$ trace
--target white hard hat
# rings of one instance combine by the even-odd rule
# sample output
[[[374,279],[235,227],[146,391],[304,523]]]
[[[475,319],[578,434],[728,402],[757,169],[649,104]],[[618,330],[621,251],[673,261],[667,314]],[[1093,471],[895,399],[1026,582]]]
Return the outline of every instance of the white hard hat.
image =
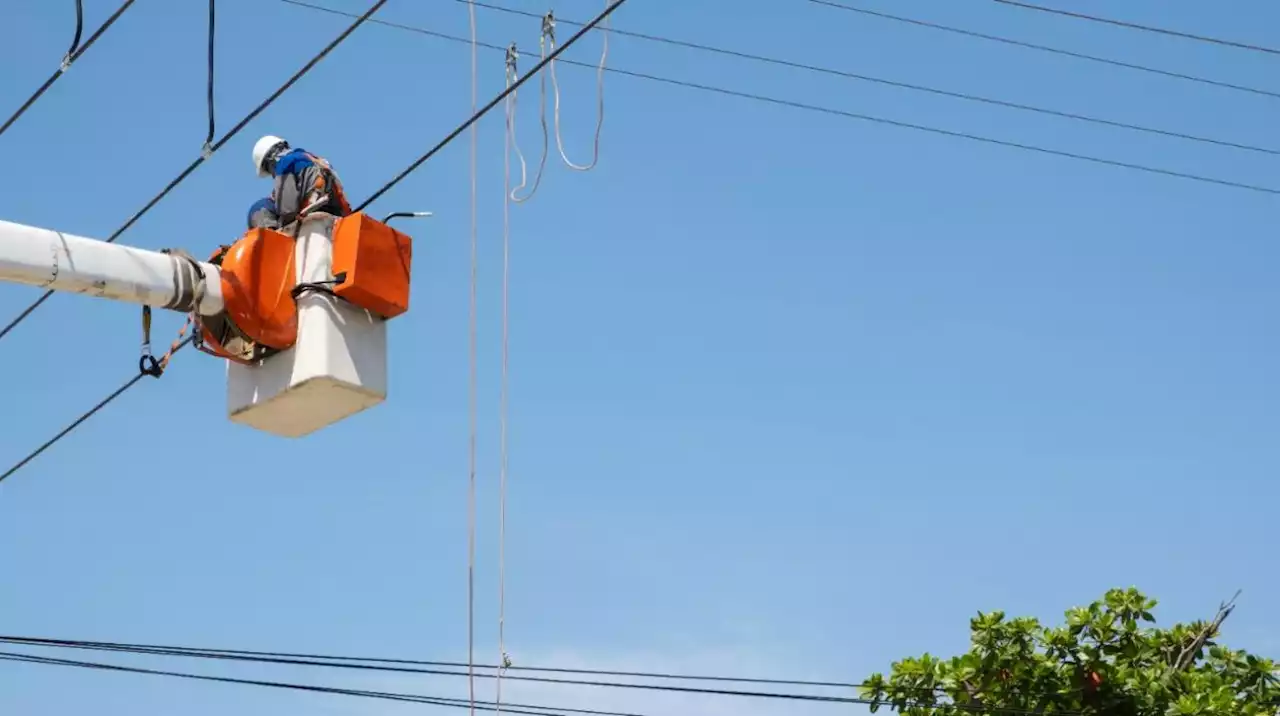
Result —
[[[285,139],[272,135],[266,135],[259,139],[253,147],[252,154],[255,170],[259,177],[268,177],[270,174],[264,165],[269,154],[273,149],[279,145],[283,144],[288,145]]]

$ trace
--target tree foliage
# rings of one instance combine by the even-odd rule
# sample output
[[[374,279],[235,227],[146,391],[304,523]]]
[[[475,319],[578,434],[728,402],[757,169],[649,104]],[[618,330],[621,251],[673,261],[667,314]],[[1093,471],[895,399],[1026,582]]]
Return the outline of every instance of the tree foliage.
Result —
[[[1152,612],[1157,602],[1134,589],[1110,589],[1100,601],[1067,610],[1064,626],[1043,627],[1037,619],[1024,617],[1007,619],[1003,612],[980,613],[970,622],[971,648],[964,654],[945,660],[927,654],[893,663],[889,677],[877,673],[865,682],[863,697],[873,701],[872,712],[884,706],[907,716],[947,716],[1020,714],[1122,716],[1276,716],[1280,702],[1280,686],[1274,661],[1219,645],[1215,639],[1233,604],[1224,604],[1212,620],[1157,629]]]

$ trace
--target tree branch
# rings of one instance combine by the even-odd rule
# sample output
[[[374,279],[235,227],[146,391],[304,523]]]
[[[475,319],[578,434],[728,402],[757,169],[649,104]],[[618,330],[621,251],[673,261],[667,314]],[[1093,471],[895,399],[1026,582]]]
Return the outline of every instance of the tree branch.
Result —
[[[1204,627],[1200,632],[1181,652],[1173,665],[1174,672],[1183,671],[1191,665],[1194,659],[1194,655],[1202,648],[1208,640],[1217,635],[1223,623],[1235,608],[1235,603],[1242,590],[1238,590],[1228,602],[1221,603],[1213,620]]]
[[[983,701],[979,696],[980,692],[968,679],[961,681],[961,683],[969,697],[970,701],[976,706],[978,710],[984,710],[985,708]]]

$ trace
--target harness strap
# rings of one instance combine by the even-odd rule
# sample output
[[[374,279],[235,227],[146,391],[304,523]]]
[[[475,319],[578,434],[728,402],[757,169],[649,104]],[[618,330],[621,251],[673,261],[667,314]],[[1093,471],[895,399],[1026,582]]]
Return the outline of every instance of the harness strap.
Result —
[[[327,160],[304,150],[304,154],[321,170],[320,176],[312,190],[320,194],[328,193],[331,199],[337,202],[343,214],[350,214],[351,208],[347,200],[340,180]]]

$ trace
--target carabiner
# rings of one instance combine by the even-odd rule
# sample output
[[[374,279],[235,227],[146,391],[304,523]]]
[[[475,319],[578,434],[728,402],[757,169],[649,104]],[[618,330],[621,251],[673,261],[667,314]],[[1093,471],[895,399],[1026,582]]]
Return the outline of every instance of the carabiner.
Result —
[[[157,359],[148,353],[141,356],[139,362],[139,372],[143,375],[147,375],[158,379],[163,373],[163,369]]]
[[[144,305],[142,309],[143,340],[141,348],[141,356],[138,364],[140,373],[157,378],[162,374],[163,370],[158,360],[152,355],[150,339],[152,318],[152,310],[150,306]]]

